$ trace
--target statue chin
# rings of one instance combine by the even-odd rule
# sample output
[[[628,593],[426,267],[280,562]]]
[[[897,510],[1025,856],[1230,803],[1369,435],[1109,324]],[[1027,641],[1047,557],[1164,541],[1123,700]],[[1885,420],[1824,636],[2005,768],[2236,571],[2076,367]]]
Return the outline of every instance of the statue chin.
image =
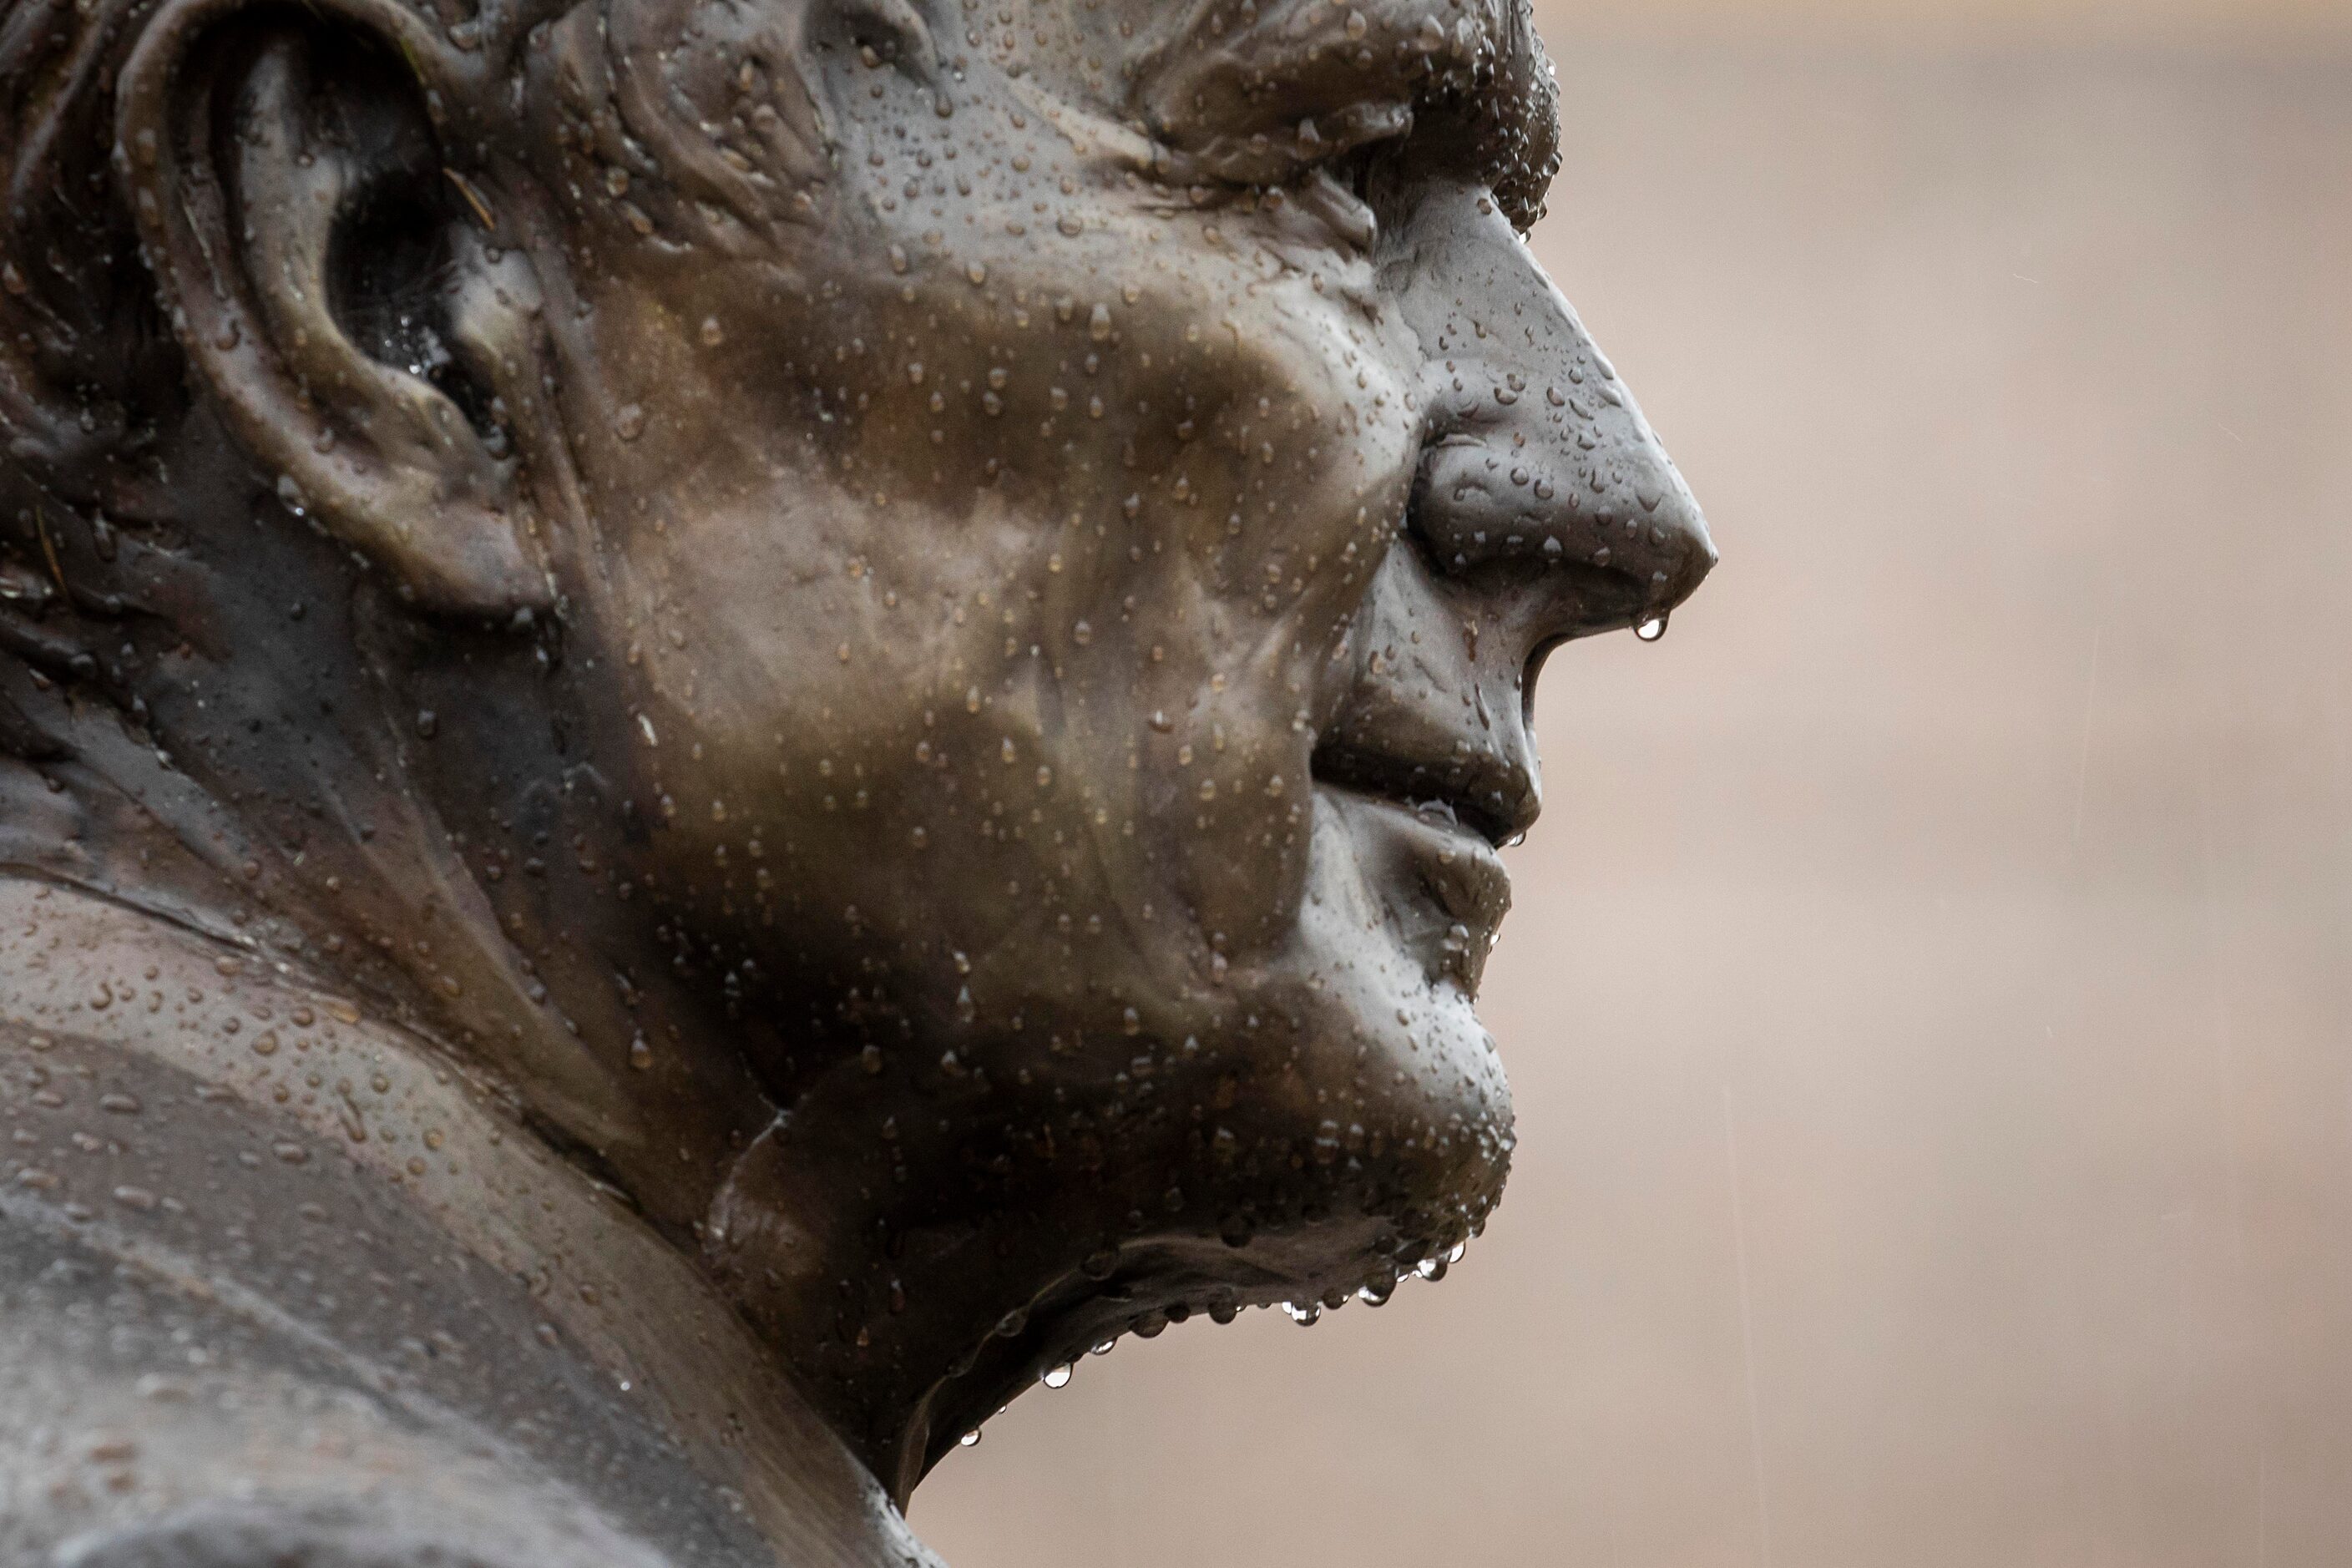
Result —
[[[1042,984],[1021,994],[988,989],[986,1007],[906,1020],[904,1038],[952,1044],[846,1052],[733,1165],[704,1237],[706,1260],[756,1325],[782,1343],[814,1315],[835,1331],[799,1344],[798,1375],[842,1430],[870,1438],[868,1463],[900,1492],[1008,1400],[1090,1350],[1202,1316],[1223,1322],[1246,1307],[1283,1307],[1307,1317],[1358,1299],[1381,1302],[1405,1279],[1435,1272],[1481,1227],[1505,1186],[1513,1139],[1509,1093],[1493,1041],[1475,1017],[1471,986],[1507,893],[1492,844],[1450,821],[1348,789],[1318,787],[1288,936],[1258,958],[1194,966],[1171,961],[1184,944],[1150,950],[1165,967],[1139,976],[1139,957],[1101,967],[1126,981],[1110,1000]]]

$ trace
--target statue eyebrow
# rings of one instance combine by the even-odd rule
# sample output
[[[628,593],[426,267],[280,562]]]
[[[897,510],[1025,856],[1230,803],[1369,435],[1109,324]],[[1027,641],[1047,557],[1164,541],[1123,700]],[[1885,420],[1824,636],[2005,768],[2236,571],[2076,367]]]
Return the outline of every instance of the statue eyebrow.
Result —
[[[1556,137],[1556,89],[1523,0],[1456,0],[1450,29],[1427,5],[1395,0],[1200,0],[1170,19],[1129,62],[1129,102],[1141,130],[1222,178],[1269,183],[1353,147],[1411,134],[1414,123],[1433,117],[1454,121],[1475,133],[1446,147],[1517,207],[1539,204]]]

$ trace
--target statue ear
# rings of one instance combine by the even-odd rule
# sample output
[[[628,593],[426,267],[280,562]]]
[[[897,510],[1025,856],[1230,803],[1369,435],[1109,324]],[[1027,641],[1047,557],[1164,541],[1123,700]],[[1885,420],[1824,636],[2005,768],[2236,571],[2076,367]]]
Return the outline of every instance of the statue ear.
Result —
[[[548,576],[533,561],[527,493],[499,421],[501,390],[536,393],[535,284],[520,250],[499,247],[479,190],[445,166],[431,105],[457,81],[448,46],[396,0],[308,0],[301,8],[235,0],[168,0],[126,64],[118,88],[118,153],[151,264],[186,351],[236,436],[278,483],[281,497],[387,570],[415,602],[446,613],[499,616],[549,602]]]

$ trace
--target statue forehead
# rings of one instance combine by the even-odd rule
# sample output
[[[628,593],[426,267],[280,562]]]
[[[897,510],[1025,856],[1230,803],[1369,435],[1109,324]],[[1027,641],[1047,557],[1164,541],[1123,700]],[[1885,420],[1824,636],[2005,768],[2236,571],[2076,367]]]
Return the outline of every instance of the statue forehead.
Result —
[[[1551,112],[1550,72],[1526,0],[588,0],[551,15],[514,14],[543,41],[555,29],[585,39],[633,70],[649,65],[674,78],[717,64],[740,87],[780,68],[807,77],[829,51],[870,68],[916,71],[935,79],[946,96],[971,98],[992,66],[1040,89],[1137,116],[1150,132],[1182,132],[1200,122],[1298,118],[1345,110],[1349,99],[1408,100],[1479,90],[1506,115]],[[851,94],[837,108],[857,119],[870,102],[887,116],[898,111],[886,93]]]
[[[1475,132],[1456,143],[1466,170],[1493,184],[1515,216],[1531,222],[1557,162],[1556,87],[1524,0],[934,0],[927,16],[904,0],[603,0],[532,24],[523,68],[552,79],[557,140],[612,168],[676,183],[677,195],[769,231],[824,225],[837,149],[878,126],[968,137],[956,117],[1047,100],[1110,122],[1161,150],[1160,173],[1246,184],[1279,184],[1331,152],[1398,135],[1433,108]],[[674,226],[646,203],[624,203],[625,216],[641,236]]]
[[[476,30],[518,32],[583,10],[689,37],[719,37],[761,33],[786,38],[808,35],[815,23],[835,23],[853,44],[927,34],[941,59],[1002,55],[1065,38],[1113,38],[1142,49],[1182,39],[1204,49],[1256,50],[1287,40],[1324,40],[1352,53],[1394,47],[1401,37],[1424,54],[1441,53],[1461,37],[1501,43],[1524,26],[1529,13],[1525,0],[524,0],[486,6]],[[433,11],[432,0],[408,0],[421,11]]]

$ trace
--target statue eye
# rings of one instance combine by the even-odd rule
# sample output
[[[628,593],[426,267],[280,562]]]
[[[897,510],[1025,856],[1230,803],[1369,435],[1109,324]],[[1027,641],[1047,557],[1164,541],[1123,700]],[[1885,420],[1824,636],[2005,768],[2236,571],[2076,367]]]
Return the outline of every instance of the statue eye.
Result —
[[[1356,250],[1370,250],[1379,236],[1375,205],[1384,169],[1394,149],[1381,143],[1356,147],[1314,164],[1293,189],[1300,205],[1312,212]]]
[[[1355,200],[1369,206],[1373,202],[1375,176],[1391,151],[1388,143],[1370,143],[1355,148],[1326,165],[1332,178],[1343,186]]]
[[[1378,237],[1376,205],[1391,188],[1412,119],[1409,110],[1397,105],[1377,105],[1336,120],[1329,136],[1317,131],[1313,121],[1302,121],[1295,146],[1260,133],[1242,143],[1227,142],[1201,156],[1173,155],[1155,163],[1155,173],[1166,185],[1186,177],[1203,178],[1189,191],[1192,205],[1197,208],[1216,200],[1243,200],[1271,211],[1289,206],[1319,222],[1345,245],[1368,251]]]
[[[1317,167],[1291,188],[1294,201],[1300,209],[1314,216],[1348,244],[1358,250],[1369,250],[1378,237],[1377,216],[1371,205],[1364,197],[1361,185],[1342,169],[1328,165]]]

